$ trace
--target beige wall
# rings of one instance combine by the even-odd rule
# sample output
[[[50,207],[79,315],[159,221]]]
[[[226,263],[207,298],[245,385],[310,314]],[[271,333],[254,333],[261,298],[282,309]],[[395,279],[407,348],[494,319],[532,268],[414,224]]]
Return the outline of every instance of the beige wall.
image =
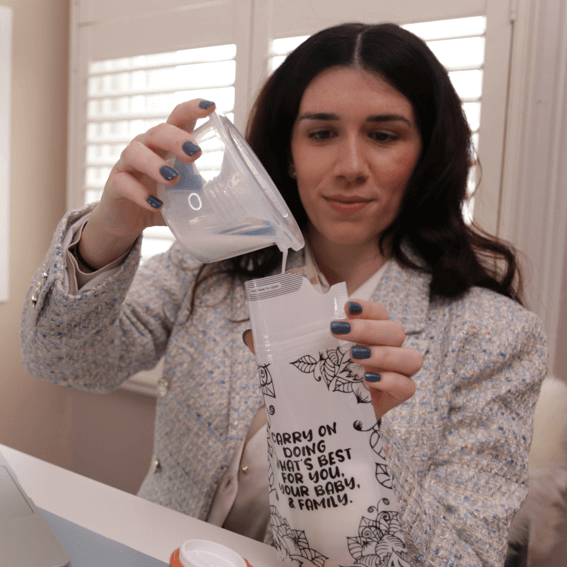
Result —
[[[151,453],[155,399],[122,391],[103,396],[71,390],[32,378],[23,368],[19,350],[20,313],[26,290],[49,245],[55,227],[66,209],[66,160],[69,22],[70,0],[0,0],[0,4],[13,8],[11,171],[9,301],[0,305],[0,442],[104,482],[132,492],[136,491],[148,467]]]
[[[19,353],[19,319],[24,295],[33,273],[40,263],[50,241],[54,226],[65,208],[65,192],[68,30],[68,0],[1,0],[2,4],[13,8],[11,161],[9,301],[0,305],[0,389],[0,442],[64,465],[69,464],[70,456],[68,434],[70,413],[68,392],[47,383],[41,383],[29,376],[23,369]]]

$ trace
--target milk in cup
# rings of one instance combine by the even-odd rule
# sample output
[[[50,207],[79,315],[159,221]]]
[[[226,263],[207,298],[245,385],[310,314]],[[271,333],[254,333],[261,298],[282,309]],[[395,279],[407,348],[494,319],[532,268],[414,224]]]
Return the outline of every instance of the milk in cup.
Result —
[[[289,248],[299,251],[304,245],[303,236],[289,208],[259,160],[245,140],[227,117],[214,111],[204,124],[192,133],[202,152],[201,157],[191,164],[186,164],[173,157],[168,160],[179,173],[179,178],[174,186],[158,185],[158,197],[163,201],[162,216],[178,241],[197,259],[206,263],[218,261],[275,245],[286,255]]]

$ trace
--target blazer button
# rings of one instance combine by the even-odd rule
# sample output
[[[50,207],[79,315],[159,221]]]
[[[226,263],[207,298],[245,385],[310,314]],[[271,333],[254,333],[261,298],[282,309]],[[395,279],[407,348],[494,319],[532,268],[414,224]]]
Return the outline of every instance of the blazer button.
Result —
[[[168,384],[166,380],[162,378],[160,378],[157,383],[157,393],[160,398],[163,398],[167,396],[168,392]]]
[[[155,454],[153,457],[152,455],[152,470],[153,474],[154,474],[158,473],[161,469],[161,465],[159,460]]]
[[[42,274],[42,275],[41,279],[39,279],[34,288],[31,298],[31,302],[34,307],[36,306],[42,288],[45,284],[48,278],[48,274],[45,270]]]

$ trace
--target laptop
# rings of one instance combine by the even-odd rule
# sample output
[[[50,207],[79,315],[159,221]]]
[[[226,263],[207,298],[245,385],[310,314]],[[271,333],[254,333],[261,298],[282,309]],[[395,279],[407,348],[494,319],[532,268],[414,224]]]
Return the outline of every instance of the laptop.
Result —
[[[12,567],[64,567],[68,565],[70,560],[67,554],[56,538],[46,521],[18,482],[14,473],[0,451],[0,564]]]

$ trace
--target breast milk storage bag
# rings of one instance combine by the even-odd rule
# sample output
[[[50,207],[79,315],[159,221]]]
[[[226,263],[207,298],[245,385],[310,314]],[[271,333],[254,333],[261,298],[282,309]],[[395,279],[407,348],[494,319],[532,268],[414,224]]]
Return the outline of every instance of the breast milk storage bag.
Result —
[[[345,318],[344,305],[347,299],[346,284],[337,284],[326,294],[321,293],[306,277],[297,273],[288,273],[246,282],[246,292],[251,319],[259,377],[267,412],[270,507],[274,540],[280,560],[321,567],[374,566],[408,566],[406,549],[380,437],[380,428],[374,413],[369,392],[363,381],[364,369],[350,359],[350,343],[335,339],[330,333],[330,321]]]

